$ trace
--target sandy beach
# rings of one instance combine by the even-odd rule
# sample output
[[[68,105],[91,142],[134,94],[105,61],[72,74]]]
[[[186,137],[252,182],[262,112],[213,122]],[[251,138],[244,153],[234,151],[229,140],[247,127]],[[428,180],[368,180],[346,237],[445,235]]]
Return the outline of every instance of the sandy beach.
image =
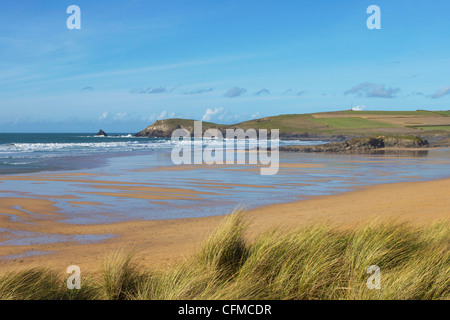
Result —
[[[153,270],[160,270],[189,256],[220,222],[224,216],[148,221],[131,221],[116,223],[89,225],[78,225],[63,223],[53,200],[10,197],[0,199],[0,208],[3,213],[20,217],[25,215],[23,210],[35,213],[32,223],[21,223],[21,230],[26,232],[49,233],[53,235],[68,236],[68,240],[50,244],[6,245],[0,247],[0,255],[9,258],[0,260],[0,270],[15,269],[19,267],[40,266],[48,266],[64,272],[68,265],[78,264],[85,273],[98,272],[101,257],[114,249],[124,247],[135,248],[140,261]],[[334,195],[310,197],[306,200],[263,206],[249,210],[248,217],[251,222],[248,235],[249,241],[256,234],[274,227],[297,227],[314,223],[323,223],[345,228],[376,219],[393,219],[414,224],[428,224],[438,220],[450,218],[450,189],[450,178],[435,181],[396,183],[359,187],[354,191]],[[70,240],[71,235],[110,235],[105,240],[84,244]],[[18,225],[3,215],[1,218],[2,228],[15,229]],[[182,192],[178,190],[165,190],[175,196],[196,196],[195,192]],[[72,198],[73,205],[92,205],[92,203],[77,202]],[[21,204],[22,210],[13,207],[17,202]],[[1,232],[0,237],[5,237],[7,233]],[[45,255],[33,253],[47,252]]]
[[[172,300],[184,305],[177,310],[164,304],[160,310],[167,315],[224,316],[293,314],[299,310],[280,307],[270,301],[305,300],[450,300],[450,85],[448,74],[450,1],[422,1],[381,1],[377,4],[351,3],[323,2],[229,1],[81,1],[75,4],[25,0],[1,2],[0,99],[0,300]],[[185,303],[185,301],[244,301],[218,307]]]

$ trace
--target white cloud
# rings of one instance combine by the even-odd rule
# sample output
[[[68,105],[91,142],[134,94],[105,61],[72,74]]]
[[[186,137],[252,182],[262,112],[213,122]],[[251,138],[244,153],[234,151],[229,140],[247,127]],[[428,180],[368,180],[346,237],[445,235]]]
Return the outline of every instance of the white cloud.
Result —
[[[157,118],[157,120],[163,120],[161,119],[171,118],[175,117],[175,113],[173,112],[169,112],[165,110],[163,111],[162,111],[160,115]]]
[[[160,115],[159,114],[158,119],[161,119],[166,117],[167,115],[167,111],[165,110],[163,111],[162,111]]]
[[[364,105],[358,105],[354,107],[352,107],[353,112],[354,111],[361,111],[365,109],[367,107]]]
[[[105,110],[99,118],[101,120],[107,119],[109,117],[110,113],[106,111]]]
[[[120,112],[115,115],[115,120],[125,120],[127,118],[128,114],[125,112]]]
[[[224,108],[222,107],[218,108],[215,108],[214,110],[210,108],[208,108],[202,118],[202,121],[209,121],[213,118],[215,118],[219,120],[222,120],[224,116]]]
[[[112,115],[110,112],[106,111],[104,111],[99,118],[99,120],[118,121],[129,120],[129,114],[126,112],[119,112],[115,114]]]

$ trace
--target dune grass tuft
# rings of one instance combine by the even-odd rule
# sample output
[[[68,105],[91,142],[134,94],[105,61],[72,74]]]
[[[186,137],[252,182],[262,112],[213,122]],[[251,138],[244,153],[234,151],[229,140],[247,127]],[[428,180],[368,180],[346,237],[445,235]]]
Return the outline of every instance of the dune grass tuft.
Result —
[[[101,271],[102,279],[101,291],[104,299],[113,300],[124,300],[136,293],[136,289],[138,284],[146,275],[140,271],[134,259],[135,253],[134,249],[129,250],[127,251],[124,247],[113,251],[103,259]]]
[[[34,269],[8,273],[0,276],[0,299],[168,299],[172,300],[211,299],[419,299],[450,299],[450,221],[440,221],[432,225],[417,227],[392,221],[374,222],[347,230],[341,230],[321,225],[316,225],[294,229],[274,229],[263,233],[248,241],[244,235],[249,224],[242,209],[236,211],[225,220],[198,249],[193,256],[169,268],[163,272],[155,273],[138,264],[134,258],[133,251],[116,250],[103,262],[101,276],[93,275],[83,282],[81,290],[68,290],[62,277],[49,269]],[[366,269],[371,265],[377,265],[381,271],[381,289],[370,290],[366,285],[369,275]]]

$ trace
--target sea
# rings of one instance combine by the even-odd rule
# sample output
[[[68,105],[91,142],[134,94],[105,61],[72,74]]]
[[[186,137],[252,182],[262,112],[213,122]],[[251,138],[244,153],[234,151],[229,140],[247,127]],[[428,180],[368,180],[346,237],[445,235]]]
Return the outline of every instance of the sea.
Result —
[[[131,155],[160,152],[170,152],[177,142],[167,138],[156,138],[136,137],[128,133],[113,133],[105,137],[86,133],[0,133],[0,175],[29,173],[45,171],[62,171],[87,169],[105,165],[108,158]],[[326,141],[281,140],[278,145],[306,145],[326,143]],[[256,142],[246,140],[245,148],[254,147]],[[212,142],[205,140],[204,147]]]

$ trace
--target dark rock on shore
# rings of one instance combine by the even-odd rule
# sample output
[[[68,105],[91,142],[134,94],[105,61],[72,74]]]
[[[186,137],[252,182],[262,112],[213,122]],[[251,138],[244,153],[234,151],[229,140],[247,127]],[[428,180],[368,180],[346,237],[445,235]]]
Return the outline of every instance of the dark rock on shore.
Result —
[[[328,152],[339,153],[362,152],[368,152],[379,149],[388,147],[389,148],[419,148],[428,146],[428,141],[419,137],[410,137],[404,138],[398,137],[398,138],[379,136],[381,137],[374,137],[357,139],[353,139],[349,141],[341,142],[334,142],[321,145],[309,146],[286,146],[280,147],[280,151],[291,152]]]
[[[108,136],[104,131],[100,129],[100,131],[94,136],[100,136],[107,137]]]
[[[439,139],[430,144],[431,147],[450,147],[450,138],[443,138]]]

